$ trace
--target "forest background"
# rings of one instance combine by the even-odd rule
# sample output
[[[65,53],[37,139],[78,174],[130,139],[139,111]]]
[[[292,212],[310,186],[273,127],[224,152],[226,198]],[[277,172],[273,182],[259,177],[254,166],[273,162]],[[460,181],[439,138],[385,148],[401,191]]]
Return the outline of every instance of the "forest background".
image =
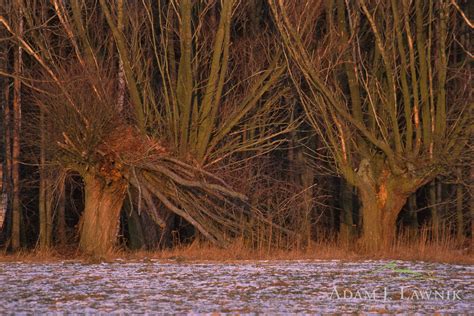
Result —
[[[120,249],[156,251],[202,242],[224,249],[244,249],[257,252],[294,251],[316,252],[331,245],[333,251],[375,254],[410,246],[414,253],[449,251],[466,254],[471,252],[474,212],[472,152],[473,101],[472,94],[472,19],[474,3],[469,1],[393,0],[311,0],[297,1],[267,0],[152,1],[100,0],[1,0],[0,5],[0,53],[1,157],[0,243],[5,251],[78,249],[83,254],[102,257]]]

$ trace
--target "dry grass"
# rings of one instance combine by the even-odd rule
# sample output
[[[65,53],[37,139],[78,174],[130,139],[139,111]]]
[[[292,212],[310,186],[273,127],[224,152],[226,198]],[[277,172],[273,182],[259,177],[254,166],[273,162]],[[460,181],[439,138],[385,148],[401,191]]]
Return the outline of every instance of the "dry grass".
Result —
[[[186,246],[183,246],[157,252],[153,252],[141,251],[129,253],[125,253],[126,258],[131,260],[143,258],[164,259],[171,259],[179,261],[224,261],[222,262],[245,260],[299,260],[330,259],[353,260],[361,259],[362,257],[354,252],[336,246],[328,243],[315,243],[306,249],[287,250],[279,248],[251,249],[240,242],[236,242],[226,248],[219,248],[207,243],[200,243],[196,242]]]
[[[172,260],[178,262],[191,262],[208,261],[225,262],[263,260],[329,260],[358,261],[370,259],[375,260],[383,259],[390,260],[400,260],[468,264],[474,264],[474,253],[472,248],[466,247],[466,243],[461,245],[450,237],[434,241],[430,240],[427,235],[422,234],[414,240],[406,237],[400,238],[394,246],[377,253],[365,253],[354,247],[342,246],[338,243],[329,241],[313,243],[305,249],[297,249],[291,250],[265,247],[265,249],[251,249],[241,242],[236,242],[227,248],[219,248],[208,243],[198,242],[160,251],[135,251],[119,250],[104,258],[93,258],[83,255],[71,248],[47,250],[24,251],[14,254],[0,253],[0,262],[22,262],[37,263],[54,262],[69,260],[91,263],[106,261],[112,261],[119,258],[128,261],[140,261],[153,259],[162,260]]]
[[[394,259],[414,261],[440,262],[445,263],[474,264],[474,254],[466,249],[460,249],[452,244],[447,244],[431,242],[422,243],[422,242],[411,244],[399,243],[390,249],[379,252],[370,254],[361,252],[357,249],[340,246],[336,243],[314,243],[306,249],[300,250],[269,249],[261,250],[255,250],[242,247],[241,243],[236,243],[225,249],[219,248],[205,244],[198,243],[159,252],[149,252],[143,251],[123,253],[123,257],[129,260],[139,260],[144,258],[153,259],[170,259],[178,261],[221,261],[225,262],[229,261],[250,260],[330,260],[357,261],[369,259]]]
[[[25,250],[21,250],[15,253],[0,252],[0,262],[15,262],[38,263],[43,263],[56,262],[66,260],[82,260],[86,257],[81,256],[77,250],[70,248],[63,248],[61,249],[45,249]]]

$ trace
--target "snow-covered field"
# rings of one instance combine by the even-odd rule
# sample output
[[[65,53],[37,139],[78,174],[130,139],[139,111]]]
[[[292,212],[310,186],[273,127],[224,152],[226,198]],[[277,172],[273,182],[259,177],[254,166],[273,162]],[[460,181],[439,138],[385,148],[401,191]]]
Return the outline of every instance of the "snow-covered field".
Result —
[[[294,313],[361,312],[382,313],[405,312],[436,313],[469,313],[474,311],[474,266],[398,261],[369,261],[355,262],[331,261],[260,261],[229,263],[196,263],[165,261],[124,262],[119,260],[112,263],[92,264],[69,262],[41,264],[21,263],[0,263],[0,314],[11,312],[23,313],[66,312],[97,313],[146,313],[163,312],[192,313],[228,312],[245,313]]]

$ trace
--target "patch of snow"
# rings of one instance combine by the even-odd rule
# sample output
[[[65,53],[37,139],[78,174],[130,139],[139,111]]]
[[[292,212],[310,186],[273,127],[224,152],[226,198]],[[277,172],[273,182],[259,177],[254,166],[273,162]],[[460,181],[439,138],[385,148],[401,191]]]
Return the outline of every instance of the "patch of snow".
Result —
[[[361,262],[323,261],[250,261],[231,263],[177,263],[152,260],[129,263],[120,260],[111,263],[89,264],[66,262],[46,264],[0,263],[0,313],[53,313],[66,311],[72,313],[152,313],[156,312],[197,313],[221,312],[226,313],[355,313],[360,312],[377,314],[382,313],[469,313],[474,310],[474,267],[470,266],[418,262],[371,260]]]

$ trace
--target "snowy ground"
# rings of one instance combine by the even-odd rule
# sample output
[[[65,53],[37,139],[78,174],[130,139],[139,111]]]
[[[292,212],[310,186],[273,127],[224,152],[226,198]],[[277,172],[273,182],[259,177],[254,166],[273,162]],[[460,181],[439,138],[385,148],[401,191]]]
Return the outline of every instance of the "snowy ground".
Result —
[[[11,312],[23,313],[66,312],[94,313],[98,312],[135,313],[171,312],[188,313],[233,312],[242,313],[297,313],[358,312],[385,313],[401,312],[440,313],[466,313],[474,311],[474,266],[396,261],[374,261],[352,262],[330,261],[267,261],[228,263],[184,263],[152,261],[130,263],[118,261],[112,263],[92,264],[69,262],[41,264],[21,263],[0,263],[0,314]]]

